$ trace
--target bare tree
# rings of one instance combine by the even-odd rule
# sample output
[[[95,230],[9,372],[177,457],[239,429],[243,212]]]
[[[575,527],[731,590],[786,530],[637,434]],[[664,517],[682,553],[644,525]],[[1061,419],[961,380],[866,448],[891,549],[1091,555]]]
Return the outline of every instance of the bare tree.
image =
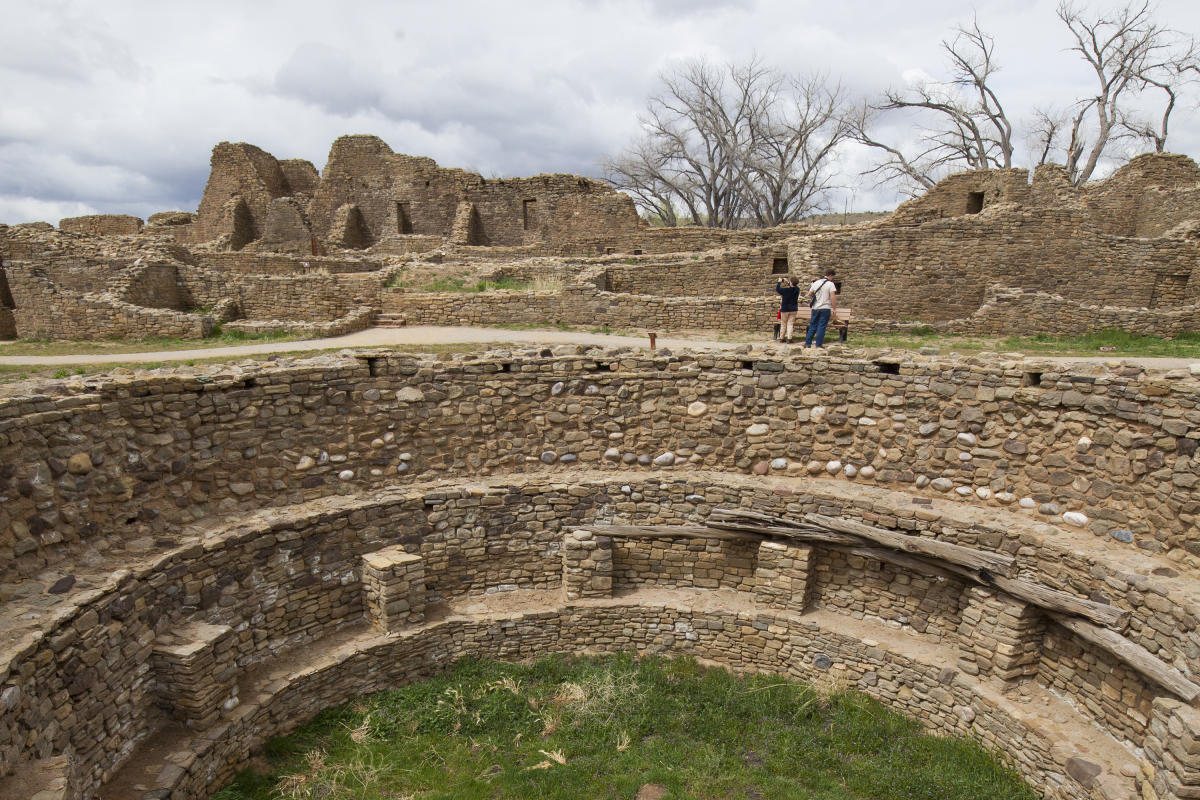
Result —
[[[790,79],[782,95],[765,104],[750,121],[750,142],[743,152],[742,189],[746,209],[758,225],[768,227],[799,219],[821,207],[826,194],[833,187],[831,168],[836,150],[847,137],[850,129],[843,110],[844,102],[842,88],[821,75]]]
[[[1170,114],[1174,107],[1180,80],[1195,62],[1195,48],[1190,46],[1185,53],[1179,53],[1179,34],[1154,22],[1150,0],[1142,0],[1127,5],[1108,16],[1090,17],[1070,2],[1062,2],[1057,9],[1058,18],[1066,25],[1074,40],[1072,48],[1090,65],[1097,81],[1095,95],[1079,102],[1079,124],[1075,127],[1077,149],[1067,151],[1066,166],[1074,182],[1079,185],[1089,180],[1106,150],[1118,137],[1132,133],[1151,139],[1159,149],[1165,145]],[[1156,86],[1168,95],[1167,107],[1160,125],[1153,127],[1132,119],[1127,109],[1129,98],[1150,86]]]
[[[839,142],[844,138],[840,89],[827,86],[822,78],[790,79],[754,60],[746,64],[717,67],[697,60],[663,76],[664,89],[649,100],[641,138],[621,154],[603,163],[608,181],[632,195],[641,209],[671,225],[687,217],[692,223],[731,228],[746,224],[773,225],[798,218],[819,205],[822,195],[830,186],[829,169]]]
[[[995,57],[995,40],[973,20],[970,26],[958,26],[953,37],[940,43],[949,61],[950,75],[945,82],[929,81],[900,90],[888,90],[880,102],[857,109],[852,138],[883,153],[882,161],[869,172],[884,182],[895,181],[916,189],[932,186],[936,178],[954,168],[981,169],[1011,167],[1014,152],[1013,127],[993,86],[994,75],[1000,70]],[[898,111],[916,112],[925,121],[921,126],[921,138],[926,144],[920,152],[906,153],[898,146],[884,143],[870,133],[870,126],[877,114]]]
[[[931,148],[910,157],[900,149],[874,138],[872,132],[880,110],[868,102],[863,102],[850,109],[845,118],[850,139],[877,150],[884,154],[877,164],[861,174],[875,178],[877,185],[896,184],[912,196],[936,185],[929,162]]]
[[[1126,116],[1119,122],[1128,132],[1138,138],[1153,143],[1156,152],[1164,152],[1169,131],[1170,118],[1181,93],[1191,84],[1200,83],[1200,47],[1194,39],[1183,40],[1161,61],[1153,61],[1145,66],[1137,76],[1143,93],[1155,88],[1165,94],[1165,104],[1157,124],[1134,117]]]

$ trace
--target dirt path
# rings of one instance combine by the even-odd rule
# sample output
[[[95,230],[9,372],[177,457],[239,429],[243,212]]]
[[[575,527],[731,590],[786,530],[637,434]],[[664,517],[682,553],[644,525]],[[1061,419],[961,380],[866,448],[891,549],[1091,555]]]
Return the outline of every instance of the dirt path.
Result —
[[[115,363],[175,362],[211,358],[227,358],[234,360],[243,356],[350,348],[471,343],[504,345],[573,344],[644,348],[649,346],[648,337],[615,335],[551,329],[516,330],[496,328],[433,326],[413,326],[401,328],[374,328],[338,337],[319,339],[165,351],[135,352],[113,352],[50,356],[0,356],[0,365],[27,366],[58,366]],[[1186,358],[1050,356],[1030,356],[1038,360],[1062,364],[1072,363],[1099,364],[1115,361],[1124,361],[1155,370],[1187,368],[1200,361]],[[745,342],[723,342],[702,338],[677,338],[668,336],[657,338],[657,346],[668,348],[734,349]]]

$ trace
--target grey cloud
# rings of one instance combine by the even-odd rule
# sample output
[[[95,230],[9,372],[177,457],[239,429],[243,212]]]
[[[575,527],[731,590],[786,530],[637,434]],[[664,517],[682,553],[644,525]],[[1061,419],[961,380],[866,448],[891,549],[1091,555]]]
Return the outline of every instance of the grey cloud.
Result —
[[[278,93],[312,104],[328,112],[345,116],[378,105],[379,93],[372,85],[380,77],[359,64],[343,51],[324,44],[308,43],[297,48],[275,76],[274,88]]]

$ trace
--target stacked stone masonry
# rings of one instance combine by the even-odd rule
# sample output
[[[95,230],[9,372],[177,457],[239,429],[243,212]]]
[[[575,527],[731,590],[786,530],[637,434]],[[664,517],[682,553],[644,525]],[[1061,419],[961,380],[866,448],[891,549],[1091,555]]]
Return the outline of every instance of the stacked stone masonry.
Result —
[[[433,674],[461,655],[513,658],[584,650],[688,653],[737,668],[844,679],[939,731],[969,735],[1004,754],[1048,797],[1183,798],[1195,793],[1197,714],[1130,667],[1002,592],[924,577],[866,557],[821,547],[692,539],[648,540],[605,536],[604,524],[695,525],[718,507],[737,507],[798,519],[813,512],[1014,556],[1024,579],[1128,611],[1124,636],[1189,676],[1200,653],[1192,481],[1200,385],[1188,378],[1151,378],[1133,370],[1084,375],[1057,373],[1028,362],[911,359],[887,370],[873,362],[748,353],[661,355],[603,351],[552,356],[526,351],[436,359],[374,352],[212,372],[75,379],[0,401],[0,522],[7,597],[0,627],[0,796],[66,756],[80,797],[207,797],[270,737],[355,694]],[[151,777],[129,774],[126,763],[160,763]]]
[[[162,212],[144,226],[137,218],[106,215],[61,220],[59,231],[43,224],[0,226],[0,265],[16,288],[0,322],[0,336],[72,337],[203,336],[219,321],[245,320],[246,330],[332,323],[367,305],[410,323],[474,324],[558,322],[658,329],[769,330],[778,302],[772,288],[779,275],[815,276],[826,267],[837,268],[843,307],[853,308],[856,329],[888,330],[921,324],[956,333],[999,335],[1027,332],[1032,315],[1038,332],[1069,335],[1110,327],[1170,337],[1196,329],[1200,296],[1200,167],[1186,157],[1166,154],[1139,155],[1106,180],[1072,188],[1059,167],[971,172],[954,175],[880,220],[832,228],[795,223],[764,230],[652,229],[639,221],[630,198],[588,178],[565,175],[493,180],[393,151],[375,136],[345,136],[334,142],[322,172],[303,160],[280,160],[253,145],[222,143],[213,150],[211,173],[197,213]],[[388,290],[408,264],[487,274],[491,262],[496,274],[557,275],[567,280],[562,292],[472,296]],[[124,273],[152,258],[157,269],[127,285]],[[226,320],[200,320],[220,302],[233,310]]]

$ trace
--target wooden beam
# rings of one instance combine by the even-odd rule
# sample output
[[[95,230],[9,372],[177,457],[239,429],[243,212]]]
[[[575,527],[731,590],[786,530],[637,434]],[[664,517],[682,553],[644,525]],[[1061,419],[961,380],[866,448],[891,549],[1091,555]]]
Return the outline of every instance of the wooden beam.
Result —
[[[810,513],[805,515],[805,520],[817,526],[862,537],[868,540],[899,551],[931,557],[974,570],[983,570],[991,574],[1014,577],[1018,568],[1013,557],[945,542],[930,538],[897,533],[856,522]]]
[[[1086,641],[1108,652],[1145,677],[1187,702],[1191,703],[1200,693],[1200,687],[1176,669],[1155,656],[1144,648],[1130,641],[1120,634],[1080,619],[1052,612],[1048,615],[1057,623]]]
[[[694,538],[727,541],[759,542],[769,538],[758,533],[739,533],[716,530],[701,526],[676,525],[672,526],[630,525],[579,525],[575,529],[588,530],[600,535],[611,536],[619,538],[655,538],[659,539],[680,538]]]
[[[862,543],[861,538],[833,532],[812,526],[790,527],[742,524],[718,521],[707,524],[709,528],[726,531],[765,535],[802,542],[835,545],[858,545]]]
[[[991,576],[991,583],[1003,591],[1029,603],[1052,612],[1084,617],[1098,625],[1120,630],[1125,628],[1128,623],[1130,612],[1111,605],[1096,602],[1038,584],[1026,581],[995,576]]]
[[[961,573],[950,570],[916,557],[881,548],[853,547],[838,547],[837,549],[847,553],[857,555],[891,564],[926,576],[961,582],[965,579],[970,580],[971,576],[967,570]]]

